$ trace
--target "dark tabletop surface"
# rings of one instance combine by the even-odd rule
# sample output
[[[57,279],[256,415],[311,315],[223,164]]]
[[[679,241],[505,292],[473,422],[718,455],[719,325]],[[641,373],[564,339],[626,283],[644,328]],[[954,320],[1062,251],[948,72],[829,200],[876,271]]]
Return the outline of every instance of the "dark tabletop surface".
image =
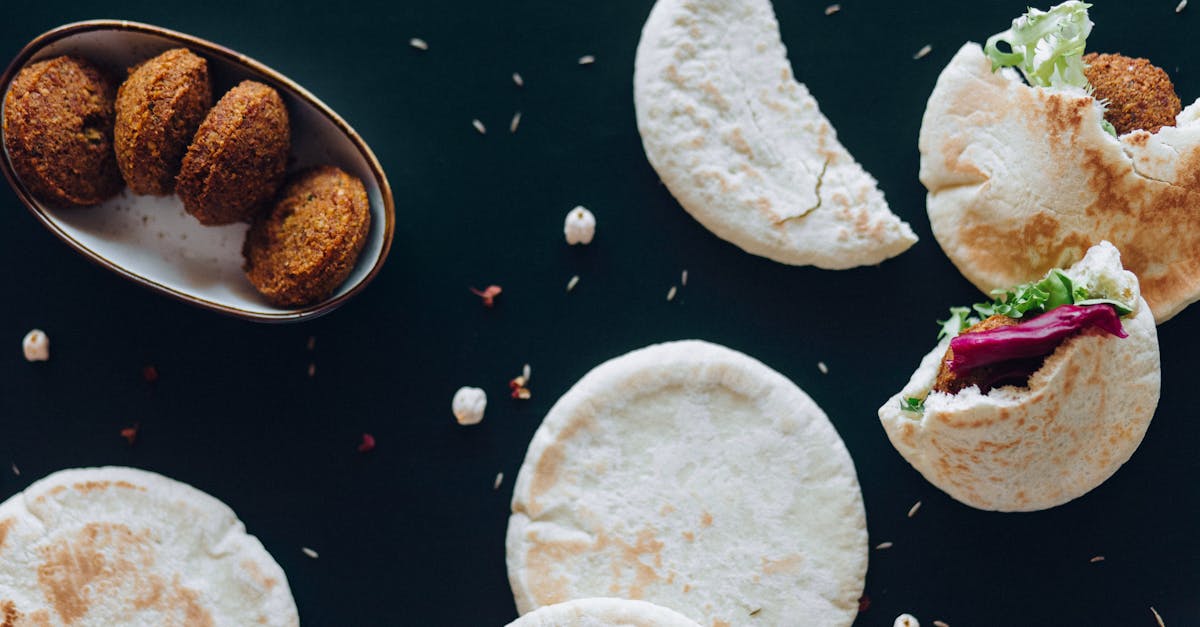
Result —
[[[516,616],[505,573],[504,540],[511,486],[533,432],[552,403],[591,367],[629,350],[666,339],[703,338],[747,352],[791,378],[826,410],[856,461],[872,543],[893,541],[890,551],[872,550],[865,590],[871,603],[855,624],[889,626],[900,611],[953,625],[1153,625],[1152,605],[1171,626],[1200,624],[1200,435],[1194,374],[1200,348],[1200,306],[1191,307],[1160,328],[1163,386],[1159,410],[1138,452],[1114,477],[1085,497],[1043,513],[1001,514],[968,509],[930,485],[893,451],[875,411],[905,381],[934,340],[935,322],[952,305],[980,300],[931,238],[915,147],[923,106],[940,70],[962,42],[1004,29],[1025,3],[841,1],[842,12],[825,17],[825,2],[774,2],[796,75],[809,86],[846,147],[877,178],[894,211],[912,224],[922,241],[882,266],[835,272],[783,266],[742,252],[705,231],[675,203],[642,154],[632,103],[632,60],[650,1],[586,2],[551,0],[325,3],[301,2],[58,2],[7,0],[0,26],[0,57],[9,58],[37,34],[68,21],[104,17],[142,21],[197,35],[255,57],[305,86],[343,116],[373,147],[394,186],[398,223],[388,265],[368,289],[326,318],[298,325],[269,326],[225,318],[146,291],[72,253],[29,214],[6,185],[0,189],[0,265],[6,285],[0,325],[0,481],[0,499],[62,468],[114,464],[147,468],[193,485],[229,503],[284,568],[306,625],[502,625]],[[1149,57],[1170,72],[1186,105],[1200,95],[1200,66],[1194,56],[1200,5],[1175,14],[1175,0],[1096,6],[1089,49]],[[460,428],[449,413],[450,397],[462,384],[484,387],[491,401],[482,425]],[[561,234],[563,215],[579,203],[596,213],[599,234],[589,247],[567,247]],[[51,336],[52,358],[45,364],[26,364],[17,344],[35,326]],[[531,401],[509,400],[506,384],[527,362],[533,367]],[[495,283],[505,290],[494,309],[484,309],[467,288]],[[690,280],[673,303],[664,298],[685,268]],[[136,422],[142,432],[132,448],[118,433]],[[373,453],[355,451],[364,431],[378,439]],[[524,117],[515,136],[506,127],[517,109]],[[411,36],[427,40],[428,52],[408,47]],[[157,383],[143,380],[146,365],[157,368]],[[473,117],[488,125],[486,137],[471,128]],[[573,293],[563,290],[572,274],[582,277]],[[933,51],[919,61],[911,56],[926,43]],[[912,520],[905,514],[918,499],[924,504]]]

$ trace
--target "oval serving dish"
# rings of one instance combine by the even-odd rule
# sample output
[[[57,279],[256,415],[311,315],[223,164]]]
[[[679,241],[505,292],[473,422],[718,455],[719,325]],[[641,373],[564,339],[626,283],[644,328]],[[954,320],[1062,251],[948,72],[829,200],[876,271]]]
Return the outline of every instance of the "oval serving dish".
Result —
[[[15,75],[29,63],[65,54],[80,55],[105,69],[115,81],[123,80],[127,68],[171,48],[185,47],[207,60],[214,87],[214,101],[243,79],[254,79],[276,88],[287,106],[291,125],[291,148],[288,172],[323,164],[333,164],[362,179],[370,202],[371,222],[369,237],[352,274],[328,299],[299,308],[276,308],[259,295],[242,273],[242,245],[248,224],[206,227],[184,212],[182,203],[176,196],[137,196],[126,189],[114,198],[93,207],[63,209],[44,204],[31,194],[16,175],[6,148],[0,167],[21,201],[50,231],[82,255],[128,279],[184,302],[233,316],[261,322],[291,322],[315,318],[329,312],[366,287],[382,267],[390,248],[394,227],[394,206],[391,190],[382,167],[366,143],[340,116],[302,87],[276,71],[244,55],[199,38],[155,26],[119,20],[95,20],[64,25],[44,33],[25,46],[0,77],[0,94],[6,94]]]

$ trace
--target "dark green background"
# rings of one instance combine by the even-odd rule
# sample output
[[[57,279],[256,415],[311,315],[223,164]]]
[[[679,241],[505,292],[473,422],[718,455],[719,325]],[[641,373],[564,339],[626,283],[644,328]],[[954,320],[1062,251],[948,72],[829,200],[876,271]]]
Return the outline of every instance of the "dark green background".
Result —
[[[842,12],[826,18],[823,2],[775,1],[795,73],[812,90],[846,146],[877,179],[894,209],[923,239],[910,251],[877,267],[838,272],[788,267],[751,256],[709,234],[678,207],[644,159],[634,121],[631,81],[635,47],[651,2],[451,1],[390,3],[139,2],[77,3],[7,0],[0,28],[0,57],[11,58],[32,37],[62,23],[93,17],[129,18],[188,32],[246,53],[289,75],[339,112],[373,147],[395,188],[396,238],[387,266],[370,288],[327,318],[296,326],[266,326],[229,319],[160,297],[84,260],[43,229],[5,186],[0,192],[0,264],[6,284],[0,336],[0,469],[15,461],[23,474],[0,473],[0,499],[57,469],[104,464],[140,466],[185,481],[229,503],[285,568],[305,625],[500,625],[516,617],[504,566],[504,537],[511,487],[529,439],[553,401],[594,364],[662,339],[703,338],[747,352],[793,379],[827,411],[855,459],[867,507],[871,544],[892,540],[892,550],[872,551],[866,590],[872,603],[856,624],[889,626],[901,611],[953,625],[1154,625],[1150,605],[1172,626],[1200,624],[1200,471],[1195,368],[1200,345],[1200,306],[1191,307],[1160,329],[1164,390],[1157,415],[1138,453],[1112,479],[1082,499],[1046,512],[1017,515],[976,511],[951,500],[915,473],[890,446],[875,416],[878,406],[902,385],[934,340],[934,322],[949,306],[979,299],[933,241],[924,209],[916,143],[923,106],[938,73],[961,43],[1004,29],[1024,3],[842,1]],[[1149,57],[1171,73],[1186,104],[1200,95],[1195,43],[1200,5],[1175,15],[1175,0],[1096,6],[1091,48]],[[449,414],[450,397],[460,385],[479,385],[490,393],[486,420],[478,427],[460,428]],[[561,219],[576,203],[588,206],[599,218],[598,238],[587,248],[565,246]],[[36,325],[53,340],[50,363],[26,364],[17,348],[23,333]],[[532,401],[510,401],[505,384],[526,363],[533,365]],[[487,311],[466,289],[493,283],[505,288],[496,308]],[[365,430],[379,439],[376,451],[362,456],[354,449]],[[684,268],[691,278],[674,303],[664,299]],[[143,432],[131,449],[117,432],[136,421]],[[515,110],[525,114],[517,135],[506,131]],[[161,374],[153,386],[141,379],[147,363]],[[406,45],[414,35],[430,42],[426,53]],[[928,42],[933,53],[916,62],[910,56]],[[471,129],[472,117],[488,125],[486,137]],[[582,280],[571,295],[563,286],[576,273]],[[911,521],[905,513],[917,499],[925,504]],[[318,561],[301,555],[301,545],[320,551]],[[525,76],[524,90],[511,84],[513,70]],[[592,67],[575,64],[585,53],[597,56]],[[491,485],[499,470],[507,477],[498,492]]]

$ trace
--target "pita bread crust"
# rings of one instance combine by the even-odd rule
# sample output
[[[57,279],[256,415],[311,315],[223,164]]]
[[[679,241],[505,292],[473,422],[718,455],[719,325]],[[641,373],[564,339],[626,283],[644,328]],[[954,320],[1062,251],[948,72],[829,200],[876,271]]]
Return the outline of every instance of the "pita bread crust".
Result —
[[[102,467],[59,471],[37,482],[0,504],[0,528],[7,529],[0,547],[0,605],[16,614],[15,626],[104,625],[140,626],[181,625],[241,625],[298,626],[298,614],[284,573],[255,537],[248,535],[233,511],[216,499],[185,484],[148,472],[130,468]]]
[[[875,181],[837,140],[836,133],[805,86],[794,79],[769,0],[658,0],[645,24],[635,61],[634,94],[638,126],[649,161],[680,204],[707,229],[751,253],[788,264],[837,269],[876,264],[908,249],[917,239],[911,228],[891,212]]]
[[[1176,125],[1153,134],[1137,130],[1115,139],[1101,129],[1101,108],[1084,91],[1058,91],[1028,87],[1011,69],[994,73],[978,44],[966,43],[942,72],[929,99],[920,134],[921,179],[928,191],[927,208],[935,238],[965,277],[985,292],[1036,279],[1053,267],[1064,267],[1081,258],[1089,246],[1105,238],[1119,247],[1127,267],[1136,274],[1157,322],[1162,324],[1200,296],[1200,100],[1178,115]]]
[[[855,617],[867,566],[867,538],[862,497],[852,461],[840,437],[819,407],[788,379],[746,355],[703,341],[683,341],[652,346],[618,357],[592,370],[556,403],[533,438],[515,486],[507,538],[507,563],[517,608],[522,613],[571,599],[602,595],[641,599],[668,606],[704,624],[742,623],[750,611],[761,609],[754,619],[764,625],[794,625],[799,617],[814,625],[849,625]]]
[[[1129,337],[1115,338],[1093,328],[1065,341],[1030,379],[1028,388],[1002,387],[983,395],[973,386],[954,395],[930,391],[950,341],[947,337],[925,356],[907,385],[879,409],[879,417],[889,438],[901,455],[929,481],[960,502],[980,509],[1004,511],[1033,511],[1058,506],[1091,491],[1112,475],[1136,451],[1152,419],[1160,394],[1160,367],[1156,327],[1147,302],[1139,298],[1140,306],[1133,317],[1121,320]],[[923,415],[900,409],[903,398],[925,398]]]
[[[526,614],[506,627],[700,627],[697,623],[674,611],[645,601],[610,598],[590,598],[575,600],[544,607]]]

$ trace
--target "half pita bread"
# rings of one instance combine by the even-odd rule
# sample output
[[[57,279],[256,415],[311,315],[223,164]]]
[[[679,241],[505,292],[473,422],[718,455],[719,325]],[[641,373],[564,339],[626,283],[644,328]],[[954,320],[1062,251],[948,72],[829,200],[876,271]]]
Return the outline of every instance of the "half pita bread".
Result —
[[[647,157],[671,193],[689,213],[711,232],[751,253],[788,264],[837,269],[876,264],[908,249],[917,239],[910,227],[892,214],[874,179],[848,154],[805,86],[793,78],[770,0],[658,0],[646,22],[637,51],[634,80],[634,96],[638,124]]]
[[[697,623],[672,610],[644,601],[609,598],[589,598],[565,602],[541,608],[525,615],[511,623],[507,627],[700,627]]]
[[[862,497],[852,461],[840,437],[819,407],[788,379],[746,355],[703,341],[684,341],[651,346],[611,360],[591,371],[556,403],[533,438],[516,482],[507,537],[507,565],[518,610],[522,613],[572,599],[607,595],[646,600],[672,608],[705,625],[742,624],[752,612],[760,625],[850,625],[855,617],[867,566],[867,537]]]
[[[1022,388],[1007,385],[983,394],[973,385],[954,395],[931,390],[951,338],[945,338],[924,358],[906,386],[879,409],[879,416],[890,440],[905,459],[929,481],[962,503],[981,509],[1005,511],[1035,511],[1061,505],[1097,487],[1129,459],[1142,440],[1155,411],[1160,391],[1160,367],[1156,327],[1148,306],[1140,297],[1134,314],[1121,320],[1128,337],[1117,338],[1091,328],[1065,341]],[[1085,267],[1091,272],[1101,268],[1136,290],[1137,278],[1121,269],[1119,255],[1111,245],[1104,243],[1091,249],[1083,260],[1065,272],[1075,280]],[[904,398],[924,399],[924,413],[907,412],[900,407]]]
[[[8,626],[54,626],[77,625],[133,626],[299,625],[297,611],[285,574],[255,537],[248,535],[232,510],[214,498],[191,487],[156,474],[130,468],[108,467],[58,471],[0,504],[0,615]]]
[[[1102,111],[1093,98],[1080,90],[1057,90],[1029,87],[1011,68],[994,73],[979,44],[966,43],[941,74],[929,99],[920,134],[921,180],[928,190],[927,208],[935,238],[964,276],[984,292],[1034,280],[1052,268],[1064,267],[1081,258],[1090,245],[1106,239],[1119,247],[1126,266],[1140,278],[1142,294],[1160,324],[1200,297],[1200,100],[1180,112],[1175,125],[1152,134],[1137,130],[1115,139],[1101,128]]]

